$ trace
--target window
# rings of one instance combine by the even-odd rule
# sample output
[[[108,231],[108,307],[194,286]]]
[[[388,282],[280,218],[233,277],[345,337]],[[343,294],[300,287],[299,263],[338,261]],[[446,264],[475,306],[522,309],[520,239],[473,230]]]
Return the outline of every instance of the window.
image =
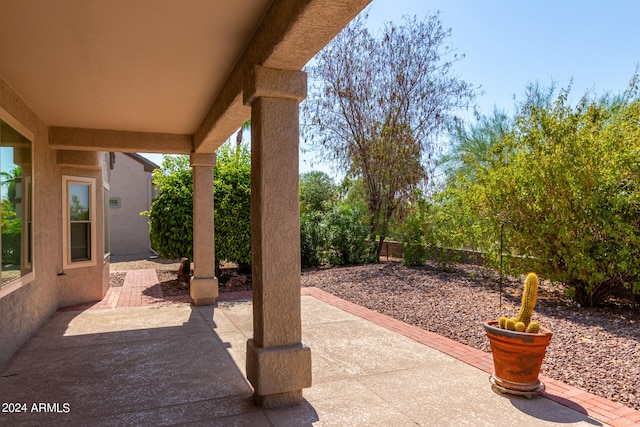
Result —
[[[7,123],[0,119],[0,209],[1,232],[0,247],[2,259],[0,289],[12,283],[17,283],[32,271],[31,248],[31,181],[32,177],[31,162],[31,141]]]
[[[63,204],[65,211],[63,225],[64,238],[63,242],[64,258],[64,268],[69,268],[96,265],[96,257],[95,238],[96,234],[95,225],[95,179],[78,177],[63,176]]]
[[[121,206],[121,198],[117,197],[118,198],[110,198],[108,202],[109,202],[109,207],[112,208],[120,208]]]

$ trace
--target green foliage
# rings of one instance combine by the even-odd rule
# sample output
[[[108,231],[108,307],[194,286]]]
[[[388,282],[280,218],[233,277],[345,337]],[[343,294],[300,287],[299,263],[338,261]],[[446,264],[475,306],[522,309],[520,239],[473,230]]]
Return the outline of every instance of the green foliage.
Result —
[[[2,265],[16,265],[20,267],[22,227],[22,220],[17,215],[16,211],[17,183],[22,175],[21,167],[16,166],[9,172],[0,172],[2,179],[2,185],[7,187],[6,197],[1,200],[1,210],[0,217],[2,221],[1,226]]]
[[[479,117],[476,122],[469,125],[463,122],[454,123],[450,132],[450,139],[451,149],[438,162],[439,166],[444,168],[446,175],[451,179],[462,176],[471,182],[475,181],[476,169],[485,163],[487,153],[496,145],[501,142],[512,127],[512,120],[505,112],[495,109],[491,115]]]
[[[472,86],[456,77],[452,70],[453,63],[462,57],[452,53],[446,41],[450,34],[437,15],[428,16],[422,23],[415,18],[405,17],[401,25],[387,23],[378,36],[370,33],[364,24],[364,18],[356,18],[320,53],[308,71],[317,85],[310,88],[309,95],[302,108],[307,126],[303,129],[309,141],[323,151],[324,158],[333,160],[347,175],[359,177],[365,197],[370,240],[379,239],[378,256],[391,227],[392,218],[405,201],[410,200],[414,190],[431,178],[435,154],[439,149],[439,137],[457,109],[467,107],[474,96]]]
[[[498,141],[493,141],[481,156],[459,158],[469,173],[459,173],[449,177],[446,189],[435,198],[437,208],[432,213],[433,224],[444,225],[440,233],[449,234],[448,240],[459,245],[474,244],[497,260],[500,227],[505,223],[505,250],[520,256],[521,268],[538,271],[554,281],[564,283],[578,302],[589,307],[604,301],[615,286],[625,285],[640,293],[640,103],[637,73],[623,96],[596,99],[585,95],[574,107],[568,103],[570,90],[562,91],[554,101],[548,92],[534,86],[529,87],[526,100],[520,104],[510,129],[502,132]],[[455,236],[458,231],[463,237],[458,242]]]
[[[412,208],[407,216],[405,217],[402,229],[402,243],[403,253],[402,264],[408,266],[421,266],[426,262],[427,256],[427,239],[424,231],[429,220],[426,218],[428,206],[426,200],[419,199]]]
[[[215,240],[216,258],[239,263],[251,263],[250,192],[251,170],[249,148],[245,145],[233,146],[226,144],[217,150],[217,159],[214,175]],[[164,156],[161,169],[154,171],[154,185],[159,189],[159,193],[152,203],[149,215],[150,234],[152,246],[163,257],[173,259],[184,257],[193,259],[193,191],[192,172],[188,156]]]
[[[323,222],[325,215],[319,211],[310,210],[301,214],[301,263],[303,268],[318,266],[322,265],[326,263],[324,252],[327,243],[326,228],[326,224]]]
[[[3,265],[20,265],[21,231],[21,219],[17,217],[13,204],[9,199],[3,199],[1,203],[1,211],[0,215],[2,219],[1,229],[2,259]]]
[[[374,261],[371,255],[376,253],[367,241],[369,234],[366,216],[366,211],[361,204],[356,201],[336,201],[338,194],[337,189],[331,180],[323,173],[312,173],[301,176],[301,181],[306,182],[305,189],[301,188],[301,194],[305,194],[310,197],[301,198],[301,259],[303,268],[322,265],[336,265],[355,264]],[[309,203],[310,199],[316,202]],[[315,198],[311,196],[320,196]]]
[[[149,213],[150,238],[152,246],[160,256],[170,259],[177,259],[183,257],[193,260],[193,237],[192,196],[193,192],[192,175],[188,156],[164,156],[161,169],[154,171],[153,180],[154,184],[159,190],[159,195],[153,200]]]
[[[331,208],[338,198],[338,191],[337,187],[330,176],[324,172],[320,171],[312,171],[301,174],[300,179],[300,209],[303,214],[310,211],[325,211]]]
[[[217,160],[214,175],[215,239],[215,248],[216,258],[241,264],[249,264],[251,260],[251,166],[250,150],[247,145],[232,145],[227,143],[222,145],[217,152]]]
[[[552,108],[548,109],[526,103],[517,118],[514,132],[498,146],[500,157],[481,173],[479,180],[484,189],[484,204],[487,215],[512,222],[515,226],[510,241],[519,253],[529,255],[532,268],[574,289],[577,301],[590,307],[604,300],[615,285],[638,283],[640,270],[640,200],[638,191],[640,187],[640,140],[637,129],[640,120],[637,93],[616,104],[583,98],[575,108],[567,105],[568,91],[559,95]]]
[[[365,213],[360,207],[343,203],[336,206],[333,210],[329,212],[326,218],[328,262],[333,265],[343,265],[363,263],[371,261],[371,248],[367,241],[369,230],[365,220]]]
[[[446,249],[462,249],[485,252],[491,254],[494,245],[496,233],[492,222],[482,216],[473,202],[477,195],[472,191],[468,190],[475,185],[464,175],[460,175],[442,191],[433,195],[431,199],[423,203],[422,229],[426,241],[427,257],[439,263],[445,269],[450,267],[452,263],[460,261]]]

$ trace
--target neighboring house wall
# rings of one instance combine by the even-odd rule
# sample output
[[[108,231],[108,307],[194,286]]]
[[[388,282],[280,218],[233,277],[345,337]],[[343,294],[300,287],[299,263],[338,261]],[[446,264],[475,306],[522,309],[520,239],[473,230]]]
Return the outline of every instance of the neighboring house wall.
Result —
[[[109,210],[110,224],[111,254],[115,256],[121,255],[140,254],[150,253],[150,246],[148,216],[139,215],[141,211],[149,211],[151,203],[155,194],[152,182],[152,170],[160,167],[136,154],[122,153],[115,153],[115,162],[111,174],[109,189],[110,206]]]
[[[47,319],[58,307],[77,303],[100,300],[108,288],[109,261],[100,253],[93,253],[95,265],[69,269],[63,269],[62,196],[62,175],[69,175],[96,178],[96,189],[102,189],[102,165],[98,153],[84,153],[73,151],[62,152],[49,148],[49,127],[27,105],[0,76],[0,119],[31,141],[31,165],[32,181],[31,204],[32,217],[31,224],[31,260],[32,272],[1,287],[0,292],[0,365],[4,364],[9,358]],[[95,213],[96,231],[92,237],[98,249],[104,246],[103,209],[96,208]],[[102,191],[97,191],[95,195],[98,208],[102,202]],[[25,163],[23,169],[29,168]]]

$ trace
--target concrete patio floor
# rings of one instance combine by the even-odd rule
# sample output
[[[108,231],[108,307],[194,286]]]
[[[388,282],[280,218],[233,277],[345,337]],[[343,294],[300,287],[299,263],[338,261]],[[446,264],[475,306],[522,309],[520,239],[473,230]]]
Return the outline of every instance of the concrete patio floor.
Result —
[[[57,312],[0,370],[0,402],[25,404],[27,412],[17,413],[0,412],[0,425],[109,425],[298,426],[444,426],[448,425],[497,426],[529,425],[601,426],[603,417],[612,425],[631,425],[638,413],[628,408],[611,407],[609,411],[621,414],[618,418],[607,418],[562,397],[529,399],[498,394],[491,389],[486,372],[396,331],[360,315],[330,301],[343,301],[315,289],[302,290],[303,341],[311,347],[313,362],[313,387],[304,391],[305,402],[292,408],[264,410],[253,406],[251,387],[245,376],[245,343],[252,335],[252,301],[221,301],[216,306],[198,307],[185,303],[159,300],[147,306]],[[588,417],[586,413],[596,415],[600,420]],[[559,403],[563,398],[571,408]]]

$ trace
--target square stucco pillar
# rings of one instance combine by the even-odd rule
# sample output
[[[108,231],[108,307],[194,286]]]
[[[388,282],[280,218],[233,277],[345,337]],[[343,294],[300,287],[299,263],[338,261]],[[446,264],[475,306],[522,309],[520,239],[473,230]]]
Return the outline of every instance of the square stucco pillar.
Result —
[[[213,181],[213,170],[216,160],[216,153],[192,153],[190,159],[193,177],[193,252],[194,274],[190,281],[190,293],[195,305],[209,305],[214,303],[218,295],[218,280],[215,276],[214,231],[214,204]]]
[[[254,389],[254,399],[259,406],[270,407],[290,405],[302,401],[302,389],[311,386],[311,351],[302,342],[300,283],[301,270],[298,155],[299,143],[299,104],[306,96],[306,72],[277,70],[256,66],[245,85],[244,102],[251,106],[251,207],[253,306],[253,338],[247,341],[247,376]]]

